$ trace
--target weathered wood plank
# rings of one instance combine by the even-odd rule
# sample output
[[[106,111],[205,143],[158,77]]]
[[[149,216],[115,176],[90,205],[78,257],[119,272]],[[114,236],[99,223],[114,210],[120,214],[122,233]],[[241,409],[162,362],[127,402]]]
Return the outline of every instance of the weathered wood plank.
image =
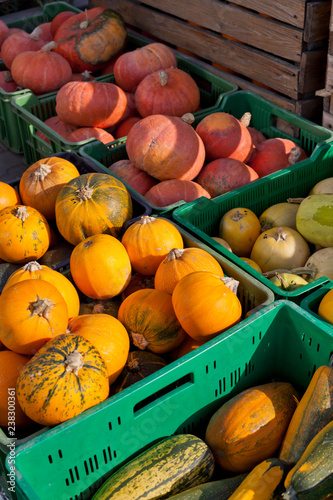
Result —
[[[328,91],[332,91],[333,89],[333,55],[328,54],[327,58],[326,73],[326,80],[325,87]]]
[[[323,116],[322,125],[327,128],[331,130],[333,130],[333,114],[328,113],[324,111],[323,114]]]
[[[231,41],[211,32],[178,20],[166,14],[162,14],[128,0],[92,0],[93,5],[108,6],[120,13],[124,19],[126,23],[146,31],[152,35],[157,36],[164,41],[186,49],[205,59],[215,62],[268,86],[279,92],[295,99],[299,97],[298,82],[299,67],[286,61],[243,44]]]
[[[270,16],[275,19],[282,21],[286,23],[300,28],[304,28],[306,7],[306,0],[276,0],[272,1],[268,0],[232,0],[232,3],[243,6]]]
[[[322,40],[327,40],[329,36],[329,24],[331,8],[331,0],[328,0],[324,2],[311,2],[307,4],[307,8],[306,19],[304,29],[304,36],[303,38],[305,42],[311,43]]]
[[[167,13],[188,21],[198,24],[202,27],[236,39],[247,44],[286,59],[294,61],[300,61],[302,49],[302,43],[303,31],[298,28],[290,26],[262,16],[247,10],[216,0],[192,0],[189,6],[187,2],[181,2],[178,0],[170,0],[162,2],[159,0],[141,0],[141,3],[157,9],[160,9]],[[325,25],[328,31],[328,19]]]
[[[327,61],[327,51],[323,50],[319,51],[303,52],[302,57],[300,68],[299,79],[299,85],[298,90],[300,94],[314,93],[318,89],[322,89],[325,85],[325,77]]]

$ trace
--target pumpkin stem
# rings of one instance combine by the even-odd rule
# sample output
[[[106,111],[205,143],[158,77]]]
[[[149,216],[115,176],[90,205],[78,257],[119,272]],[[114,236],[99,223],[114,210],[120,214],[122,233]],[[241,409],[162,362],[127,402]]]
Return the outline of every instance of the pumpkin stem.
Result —
[[[105,306],[103,304],[99,303],[98,303],[94,305],[92,312],[92,314],[103,314],[105,311]]]
[[[37,315],[46,319],[48,319],[50,311],[54,304],[52,300],[47,298],[41,299],[37,296],[37,300],[33,302],[30,302],[31,316],[35,316]]]
[[[273,270],[275,271],[270,271],[270,276],[276,276],[280,282],[283,289],[286,290],[289,288],[289,284],[282,276],[278,270]],[[266,277],[269,277],[265,275],[267,274],[265,272],[264,275]],[[289,270],[288,272],[291,274],[292,274]]]
[[[41,164],[36,170],[34,174],[35,178],[40,181],[44,181],[45,177],[49,174],[50,174],[52,170],[50,166],[46,164]]]
[[[185,113],[181,118],[182,121],[190,125],[195,121],[195,117],[194,116],[192,113]]]
[[[171,249],[167,255],[167,261],[169,262],[173,260],[181,258],[184,252],[184,249],[183,249],[173,248],[175,249]]]
[[[299,204],[305,199],[303,198],[288,198],[287,201],[289,203]]]
[[[51,41],[49,42],[42,47],[41,50],[46,51],[44,52],[49,52],[53,49],[57,47],[57,43],[53,41]]]
[[[137,347],[142,350],[145,350],[149,344],[149,343],[146,339],[143,334],[141,334],[130,331],[131,336],[133,341],[133,344]]]
[[[232,220],[235,221],[239,221],[243,216],[239,210],[235,210],[232,216],[231,217]]]
[[[6,83],[13,82],[14,80],[10,72],[11,71],[4,71],[4,80]]]
[[[298,147],[293,147],[290,152],[288,159],[288,161],[289,165],[293,165],[299,161],[301,156],[301,149]]]
[[[91,187],[87,186],[84,186],[82,187],[76,191],[77,196],[80,200],[81,201],[86,201],[91,199],[93,193],[93,189]]]
[[[22,270],[25,271],[33,272],[38,270],[38,271],[42,270],[42,266],[36,261],[30,261],[23,266]]]
[[[140,368],[140,364],[138,360],[139,359],[131,359],[127,364],[126,366],[129,371],[133,373],[135,373],[139,372]]]
[[[250,125],[251,119],[252,116],[250,112],[247,112],[243,114],[239,121],[243,126],[248,127]]]
[[[42,30],[39,26],[37,27],[31,32],[29,36],[34,40],[39,40],[41,33],[42,35]]]
[[[289,486],[285,492],[281,494],[282,499],[285,500],[297,500],[298,496],[296,491],[293,486]]]
[[[162,69],[159,73],[159,82],[161,86],[165,86],[168,82],[168,77],[167,73],[163,70]]]
[[[18,219],[22,220],[23,223],[28,216],[29,218],[29,214],[26,206],[22,205],[24,206],[20,205],[22,206],[18,206],[15,210],[15,215]]]
[[[273,238],[275,238],[277,242],[285,241],[287,236],[287,234],[283,229],[282,227],[279,227],[277,231],[273,236]]]
[[[155,222],[156,218],[151,216],[142,216],[139,222],[142,224],[147,224]]]
[[[92,72],[88,70],[86,70],[81,73],[82,77],[82,80],[85,81],[90,81],[91,79],[91,74]]]
[[[71,372],[75,375],[77,376],[78,375],[78,371],[84,366],[83,358],[80,352],[76,350],[74,350],[74,351],[67,355],[65,360],[64,362],[66,367],[65,370],[67,372]]]
[[[86,19],[80,23],[79,28],[83,30],[87,28],[89,24],[88,13],[87,9],[85,9],[85,13]]]
[[[239,281],[235,280],[234,278],[228,277],[220,277],[221,280],[225,285],[228,288],[236,295],[237,295],[238,285],[239,287]]]

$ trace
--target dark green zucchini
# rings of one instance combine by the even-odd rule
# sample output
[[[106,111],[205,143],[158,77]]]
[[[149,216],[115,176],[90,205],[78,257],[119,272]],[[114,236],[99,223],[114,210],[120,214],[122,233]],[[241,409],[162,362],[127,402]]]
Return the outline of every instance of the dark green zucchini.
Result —
[[[248,474],[244,473],[233,477],[209,482],[199,485],[176,495],[168,498],[170,500],[228,500],[232,494],[242,482]]]
[[[207,481],[211,478],[214,470],[214,459],[212,453],[204,441],[195,436],[188,434],[182,434],[169,437],[154,445],[123,466],[110,477],[93,496],[93,500],[125,499],[129,500],[152,499],[164,499]]]

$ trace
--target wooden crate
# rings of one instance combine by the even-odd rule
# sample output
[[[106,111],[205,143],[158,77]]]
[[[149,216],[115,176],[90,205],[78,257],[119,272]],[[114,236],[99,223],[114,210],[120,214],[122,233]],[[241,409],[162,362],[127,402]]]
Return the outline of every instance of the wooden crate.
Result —
[[[127,25],[146,33],[182,50],[188,51],[225,72],[223,76],[235,83],[242,89],[251,90],[302,116],[317,122],[321,121],[322,113],[322,98],[316,95],[316,90],[324,88],[328,46],[329,22],[331,7],[331,0],[239,0],[227,1],[213,0],[90,0],[90,6],[103,6],[111,8],[121,14]]]
[[[316,92],[317,96],[321,96],[323,99],[323,104],[322,125],[332,130],[333,130],[333,0],[332,1],[332,6],[330,15],[329,30],[329,38],[326,71],[325,86],[326,87]]]

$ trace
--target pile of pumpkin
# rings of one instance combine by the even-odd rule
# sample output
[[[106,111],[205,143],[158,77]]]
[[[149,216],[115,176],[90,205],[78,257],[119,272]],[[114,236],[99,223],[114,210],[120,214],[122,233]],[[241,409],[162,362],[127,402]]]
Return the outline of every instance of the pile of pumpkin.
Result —
[[[174,435],[161,440],[113,473],[93,496],[93,500],[126,498],[136,500],[145,498],[183,500],[270,500],[274,499],[293,500],[322,500],[333,496],[333,458],[330,445],[333,437],[333,357],[328,364],[317,368],[304,394],[300,395],[290,382],[276,381],[250,387],[228,399],[211,415],[204,429],[202,438],[189,434]]]
[[[225,276],[219,262],[205,250],[198,248],[185,248],[182,236],[178,228],[168,220],[146,216],[128,226],[121,237],[122,226],[132,218],[132,200],[123,183],[109,174],[97,173],[80,174],[72,163],[60,157],[50,157],[36,162],[23,173],[17,193],[9,184],[1,183],[0,238],[0,257],[6,265],[15,266],[15,272],[10,272],[0,296],[0,337],[4,350],[0,351],[1,391],[1,425],[6,426],[7,387],[16,387],[18,401],[17,426],[27,426],[27,417],[40,425],[55,425],[74,416],[106,399],[110,392],[117,392],[135,381],[159,369],[172,359],[183,355],[237,323],[242,318],[242,306],[236,294],[238,281]],[[46,265],[39,264],[51,245],[51,224],[70,247],[70,278]]]

